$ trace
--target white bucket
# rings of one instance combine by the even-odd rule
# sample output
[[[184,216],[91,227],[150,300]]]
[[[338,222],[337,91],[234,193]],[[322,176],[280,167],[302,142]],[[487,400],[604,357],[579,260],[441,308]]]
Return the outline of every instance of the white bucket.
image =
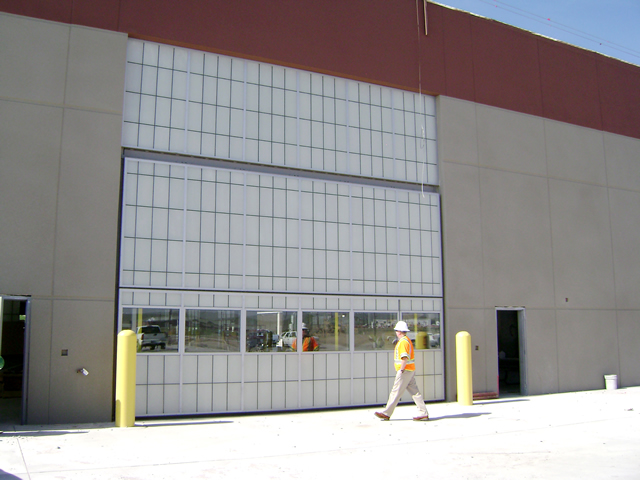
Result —
[[[607,391],[608,390],[613,390],[617,389],[617,375],[604,375],[605,383]]]

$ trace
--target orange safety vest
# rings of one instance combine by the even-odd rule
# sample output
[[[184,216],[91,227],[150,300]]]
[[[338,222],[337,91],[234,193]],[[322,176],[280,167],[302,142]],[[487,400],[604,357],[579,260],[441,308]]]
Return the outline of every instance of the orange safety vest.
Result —
[[[303,351],[317,351],[319,350],[319,346],[317,342],[314,337],[310,336],[309,337],[305,337],[303,341]],[[297,342],[295,339],[292,344],[292,350],[296,351],[297,347]]]
[[[394,357],[394,363],[396,371],[400,370],[402,362],[402,355],[403,353],[407,354],[409,358],[407,360],[405,369],[411,371],[415,371],[415,364],[414,349],[413,344],[409,338],[405,335],[398,341],[395,348]]]

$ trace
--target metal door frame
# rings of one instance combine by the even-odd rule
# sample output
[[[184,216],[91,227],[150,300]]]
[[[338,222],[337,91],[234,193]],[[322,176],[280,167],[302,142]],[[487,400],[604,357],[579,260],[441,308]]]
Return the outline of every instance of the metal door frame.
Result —
[[[528,395],[527,368],[527,357],[525,336],[526,328],[526,311],[525,307],[495,307],[496,335],[496,339],[498,334],[498,311],[513,311],[517,312],[518,337],[519,359],[520,387],[520,395]],[[498,357],[499,352],[496,352],[496,360]]]
[[[26,424],[27,420],[27,402],[29,362],[29,355],[31,315],[31,296],[13,295],[8,295],[0,294],[0,324],[1,324],[3,305],[4,300],[22,301],[26,302],[25,313],[24,351],[23,356],[23,371],[21,399],[21,416],[20,420],[22,425]]]

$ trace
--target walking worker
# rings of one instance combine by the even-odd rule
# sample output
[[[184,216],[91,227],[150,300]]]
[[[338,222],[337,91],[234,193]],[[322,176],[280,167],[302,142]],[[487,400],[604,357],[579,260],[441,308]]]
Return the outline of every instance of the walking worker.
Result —
[[[308,328],[304,322],[302,326],[303,338],[303,352],[314,351],[319,351],[319,345],[315,338],[311,336]],[[294,352],[297,348],[297,341],[294,339],[291,347]]]
[[[399,321],[394,328],[398,340],[395,347],[394,358],[394,364],[397,372],[392,390],[385,408],[380,412],[375,412],[376,417],[385,420],[389,420],[402,395],[406,390],[411,394],[414,401],[419,410],[420,414],[412,419],[415,421],[425,421],[429,419],[428,412],[422,396],[418,388],[414,377],[415,373],[415,362],[414,347],[411,341],[406,334],[409,330],[405,321]]]

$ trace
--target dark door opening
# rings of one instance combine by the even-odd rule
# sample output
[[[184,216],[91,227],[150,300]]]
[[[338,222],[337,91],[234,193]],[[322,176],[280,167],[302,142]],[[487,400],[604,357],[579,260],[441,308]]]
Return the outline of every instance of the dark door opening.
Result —
[[[521,364],[522,357],[521,353],[520,328],[519,321],[522,311],[518,310],[497,310],[498,357],[498,381],[499,395],[512,394],[523,394],[523,384],[521,376],[523,370]]]
[[[0,297],[0,352],[4,365],[0,372],[0,424],[23,424],[23,401],[25,377],[25,337],[27,329],[28,303],[27,299],[12,297]]]

